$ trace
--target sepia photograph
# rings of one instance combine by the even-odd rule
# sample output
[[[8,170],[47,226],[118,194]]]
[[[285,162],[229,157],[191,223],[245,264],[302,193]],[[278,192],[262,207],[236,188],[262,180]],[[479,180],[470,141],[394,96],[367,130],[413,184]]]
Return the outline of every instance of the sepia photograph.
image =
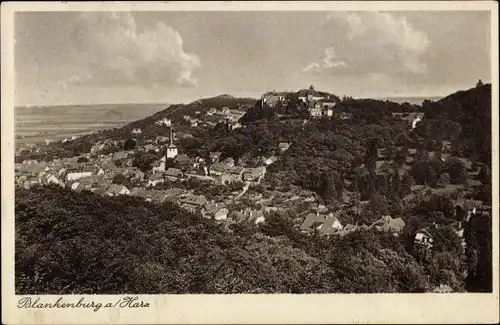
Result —
[[[240,296],[335,294],[493,294],[496,283],[493,216],[499,200],[493,197],[493,169],[497,172],[498,132],[492,124],[493,101],[498,87],[492,66],[498,67],[497,49],[492,50],[492,20],[499,14],[491,9],[469,10],[350,10],[322,9],[288,10],[283,4],[276,10],[257,10],[251,10],[66,10],[14,11],[12,21],[12,108],[8,108],[13,116],[11,140],[12,159],[13,285],[16,297],[55,295],[223,295],[236,299]],[[26,297],[17,307],[40,308]]]

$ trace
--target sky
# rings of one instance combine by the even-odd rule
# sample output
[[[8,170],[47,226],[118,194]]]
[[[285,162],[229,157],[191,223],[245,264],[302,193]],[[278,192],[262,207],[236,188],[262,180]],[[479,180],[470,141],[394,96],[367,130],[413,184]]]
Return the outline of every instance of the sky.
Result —
[[[410,97],[443,96],[458,90],[472,88],[478,79],[490,83],[490,11],[372,12],[318,11],[298,12],[170,12],[16,12],[14,29],[15,95],[16,105],[54,105],[120,103],[179,103],[222,94],[256,97],[266,91],[299,90],[310,86],[342,96],[365,97]]]

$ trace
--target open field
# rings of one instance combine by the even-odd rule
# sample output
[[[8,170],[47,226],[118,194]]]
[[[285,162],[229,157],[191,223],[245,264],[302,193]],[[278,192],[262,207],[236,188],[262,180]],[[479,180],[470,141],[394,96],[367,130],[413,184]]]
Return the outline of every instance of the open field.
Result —
[[[76,135],[77,136],[89,133],[101,129],[107,129],[121,126],[132,121],[151,115],[165,108],[168,104],[107,104],[103,105],[81,105],[34,107],[15,107],[15,125],[16,147],[42,142],[46,139],[57,140]]]

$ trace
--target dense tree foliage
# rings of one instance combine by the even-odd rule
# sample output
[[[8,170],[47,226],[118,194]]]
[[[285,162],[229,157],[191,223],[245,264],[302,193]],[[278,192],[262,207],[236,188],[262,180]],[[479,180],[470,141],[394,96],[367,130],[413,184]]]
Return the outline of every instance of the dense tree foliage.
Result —
[[[123,149],[126,150],[133,150],[136,146],[136,141],[134,139],[128,138],[124,143]]]
[[[430,139],[446,139],[453,140],[455,155],[459,154],[463,150],[464,154],[469,157],[474,155],[478,156],[479,160],[487,164],[491,165],[491,84],[485,84],[479,83],[476,87],[465,91],[459,91],[444,98],[436,102],[428,101],[424,101],[423,106],[423,110],[425,114],[425,118],[417,128],[420,135]]]
[[[191,214],[182,210],[172,203],[152,204],[135,197],[101,197],[88,192],[76,193],[66,189],[50,186],[28,190],[20,189],[16,192],[16,293],[21,294],[54,294],[193,293],[253,293],[399,292],[414,292],[423,291],[444,280],[426,276],[437,266],[421,264],[405,251],[404,239],[368,231],[361,231],[342,238],[309,237],[297,231],[286,214],[269,215],[266,222],[257,229],[239,223],[229,229],[212,221]],[[436,271],[440,277],[453,261],[449,256]],[[447,239],[441,246],[449,245]]]

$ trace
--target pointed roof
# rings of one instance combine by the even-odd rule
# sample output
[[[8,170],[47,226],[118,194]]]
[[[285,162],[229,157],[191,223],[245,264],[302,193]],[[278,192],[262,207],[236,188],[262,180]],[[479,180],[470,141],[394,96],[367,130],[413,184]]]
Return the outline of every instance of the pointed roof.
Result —
[[[304,221],[301,226],[301,229],[307,230],[305,229],[311,229],[311,228],[315,222],[323,223],[326,221],[326,217],[323,215],[317,215],[313,213],[309,213],[306,217]]]
[[[181,177],[183,174],[181,170],[176,168],[169,168],[165,171],[165,175],[173,177]]]
[[[314,91],[314,86],[313,88],[305,89],[300,90],[297,94],[300,97],[305,97],[309,95],[311,95],[315,97],[323,97],[320,93],[315,90]]]
[[[175,144],[174,143],[173,130],[173,126],[171,125],[169,129],[169,134],[170,142],[168,148],[176,148]]]
[[[418,233],[424,234],[429,237],[432,238],[433,238],[433,237],[432,233],[431,235],[427,228],[424,228],[419,230],[415,233],[420,234]]]
[[[149,178],[150,181],[161,180],[163,179],[163,175],[159,173],[154,173],[156,174],[152,174]]]
[[[179,202],[182,204],[187,204],[200,206],[200,207],[206,204],[209,201],[202,195],[198,196],[194,195],[191,195],[180,199]]]
[[[127,188],[123,185],[118,184],[114,184],[108,189],[108,193],[117,194],[124,189],[126,189]]]
[[[176,197],[184,193],[185,191],[185,190],[178,188],[174,188],[176,187],[168,189],[163,192],[165,198],[171,198]]]
[[[278,147],[281,149],[288,149],[288,148],[290,145],[291,144],[286,142],[282,142],[280,143],[279,143]]]
[[[328,216],[320,229],[320,232],[323,234],[332,234],[336,232],[338,228],[334,227],[334,223],[338,222],[339,226],[340,224],[339,230],[343,229],[342,228],[342,224],[341,226],[340,222],[337,217],[333,216]]]

